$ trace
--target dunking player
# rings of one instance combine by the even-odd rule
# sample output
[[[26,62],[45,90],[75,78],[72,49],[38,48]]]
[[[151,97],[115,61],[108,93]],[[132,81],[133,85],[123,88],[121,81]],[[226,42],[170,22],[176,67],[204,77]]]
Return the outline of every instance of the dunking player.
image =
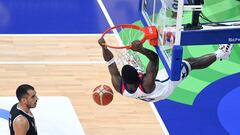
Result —
[[[142,100],[149,102],[154,102],[165,99],[173,92],[176,87],[182,80],[186,78],[190,71],[196,69],[201,69],[206,68],[219,59],[227,59],[231,53],[232,45],[224,44],[226,45],[220,45],[219,49],[216,52],[199,57],[195,58],[188,58],[182,61],[181,78],[179,81],[171,81],[167,75],[166,71],[162,70],[158,71],[159,59],[158,55],[154,52],[148,49],[144,48],[141,42],[137,40],[132,42],[132,50],[140,53],[144,55],[149,59],[149,63],[147,65],[146,72],[144,75],[140,75],[135,68],[129,65],[124,65],[120,73],[114,60],[113,55],[109,49],[104,46],[105,41],[102,37],[98,42],[102,48],[104,60],[108,62],[108,68],[110,73],[113,86],[118,92],[125,96],[134,98]]]
[[[33,87],[27,84],[23,84],[18,87],[16,91],[16,95],[19,101],[19,102],[14,105],[13,106],[10,112],[9,125],[10,131],[10,135],[37,135],[37,129],[36,131],[35,121],[32,113],[30,110],[30,108],[35,108],[38,100],[38,97],[36,96],[36,92]]]

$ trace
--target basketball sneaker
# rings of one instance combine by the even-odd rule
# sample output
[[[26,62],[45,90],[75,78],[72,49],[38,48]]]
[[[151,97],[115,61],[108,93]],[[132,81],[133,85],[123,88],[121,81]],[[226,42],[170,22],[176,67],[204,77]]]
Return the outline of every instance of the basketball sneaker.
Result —
[[[215,52],[217,59],[223,60],[224,59],[228,59],[230,55],[232,50],[233,44],[220,44],[218,50]]]

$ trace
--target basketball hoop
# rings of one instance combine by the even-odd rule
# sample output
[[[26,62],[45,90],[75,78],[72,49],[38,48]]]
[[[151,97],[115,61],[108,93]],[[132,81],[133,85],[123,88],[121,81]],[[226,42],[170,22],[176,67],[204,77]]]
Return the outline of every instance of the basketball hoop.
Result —
[[[103,44],[112,50],[113,50],[114,55],[117,66],[120,68],[125,65],[130,65],[136,68],[138,72],[144,72],[145,70],[144,66],[140,59],[140,54],[137,52],[131,50],[132,46],[132,42],[136,40],[140,40],[142,44],[143,43],[148,40],[151,46],[158,46],[158,34],[157,30],[155,26],[143,27],[137,26],[139,25],[129,24],[121,24],[116,26],[115,26],[108,29],[102,34],[101,38],[104,38],[105,42],[105,44]]]
[[[157,46],[158,44],[158,35],[157,28],[154,26],[142,27],[132,24],[122,24],[115,26],[108,29],[102,34],[103,35],[100,37],[105,39],[105,46],[110,47],[108,48],[121,49],[125,48],[127,49],[131,49],[132,47],[131,43],[135,40],[140,40],[142,44],[143,43],[147,40],[149,40],[150,45]],[[111,33],[117,33],[122,39],[124,41],[122,45],[116,45],[120,43],[113,43],[106,37],[109,35],[111,35]],[[127,31],[128,35],[124,34],[125,36],[126,37],[122,36],[122,33],[126,33]]]

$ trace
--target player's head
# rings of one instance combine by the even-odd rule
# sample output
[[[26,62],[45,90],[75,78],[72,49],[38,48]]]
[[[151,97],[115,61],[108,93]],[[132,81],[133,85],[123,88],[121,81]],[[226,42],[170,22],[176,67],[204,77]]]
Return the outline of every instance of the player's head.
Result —
[[[16,91],[16,95],[19,101],[20,102],[25,105],[29,108],[35,108],[37,103],[38,97],[36,95],[36,91],[35,91],[33,86],[27,84],[23,84],[19,86]]]
[[[134,84],[139,83],[140,79],[138,75],[138,74],[137,70],[133,67],[129,65],[124,65],[121,72],[122,73],[122,77],[124,81],[125,82],[129,84]]]

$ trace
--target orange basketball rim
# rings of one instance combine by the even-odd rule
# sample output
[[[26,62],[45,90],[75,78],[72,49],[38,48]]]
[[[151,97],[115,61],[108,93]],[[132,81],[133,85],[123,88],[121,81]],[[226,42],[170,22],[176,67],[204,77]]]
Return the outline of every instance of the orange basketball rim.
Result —
[[[157,29],[155,26],[141,27],[137,25],[131,24],[122,24],[115,26],[108,29],[102,34],[101,38],[103,38],[105,39],[105,43],[104,45],[110,48],[119,49],[124,49],[122,48],[130,49],[132,48],[132,44],[131,46],[132,41],[136,40],[140,40],[142,44],[143,43],[147,40],[149,41],[150,45],[156,46],[157,44],[158,46],[158,34]],[[115,43],[107,42],[109,41],[105,38],[107,34],[111,34],[114,33],[114,30],[120,33],[124,31],[129,31],[133,33],[141,33],[141,36],[135,36],[132,34],[128,34],[128,37],[120,36],[122,39],[123,40],[127,38],[128,38],[128,42],[124,43],[123,42],[123,46],[120,46]],[[132,32],[133,29],[136,32]],[[126,30],[127,29],[129,30]]]

